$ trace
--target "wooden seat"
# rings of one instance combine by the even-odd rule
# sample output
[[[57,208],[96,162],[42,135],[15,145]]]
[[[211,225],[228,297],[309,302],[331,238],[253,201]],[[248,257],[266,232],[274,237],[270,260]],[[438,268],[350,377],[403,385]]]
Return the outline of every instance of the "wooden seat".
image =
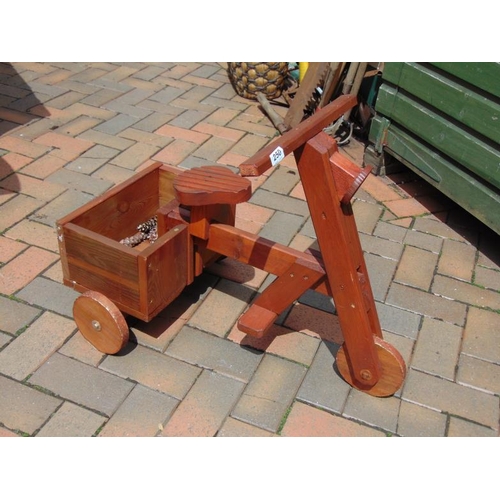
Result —
[[[177,199],[182,205],[191,206],[198,206],[220,204],[228,204],[232,205],[249,200],[252,194],[250,181],[233,172],[229,168],[218,166],[203,166],[184,171],[176,177],[173,184]]]

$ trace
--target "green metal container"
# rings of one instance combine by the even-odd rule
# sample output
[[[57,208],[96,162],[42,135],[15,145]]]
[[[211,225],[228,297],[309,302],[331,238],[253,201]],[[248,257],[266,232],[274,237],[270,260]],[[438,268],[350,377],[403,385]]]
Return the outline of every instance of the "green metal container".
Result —
[[[373,150],[378,154],[388,154],[406,165],[500,235],[500,63],[385,63],[382,82],[375,105],[376,115],[371,124],[369,138]]]

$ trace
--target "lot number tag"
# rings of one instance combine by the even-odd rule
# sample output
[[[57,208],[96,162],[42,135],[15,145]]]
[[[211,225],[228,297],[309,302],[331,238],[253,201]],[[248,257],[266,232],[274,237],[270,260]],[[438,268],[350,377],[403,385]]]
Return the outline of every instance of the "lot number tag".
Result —
[[[271,164],[273,167],[282,161],[285,157],[284,151],[282,147],[279,146],[271,153],[269,157],[271,162]]]

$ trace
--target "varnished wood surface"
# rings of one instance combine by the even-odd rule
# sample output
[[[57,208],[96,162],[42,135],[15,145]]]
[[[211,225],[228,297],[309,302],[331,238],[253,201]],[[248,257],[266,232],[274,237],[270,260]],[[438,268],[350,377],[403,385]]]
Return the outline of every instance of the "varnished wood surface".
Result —
[[[283,136],[279,137],[270,144],[239,166],[241,174],[245,176],[255,176],[263,174],[265,171],[272,167],[271,155],[278,147],[282,147],[285,156],[293,152],[319,133],[326,127],[339,118],[347,111],[351,109],[357,102],[356,96],[352,95],[345,95],[336,99],[321,110],[317,112],[309,118],[287,132]]]
[[[108,354],[115,354],[121,350],[127,343],[129,338],[129,329],[127,324],[123,315],[114,303],[102,294],[94,291],[89,291],[77,298],[74,303],[73,310],[74,319],[82,335],[97,349],[101,352]]]
[[[317,254],[304,253],[273,241],[231,226],[223,224],[211,224],[209,238],[206,245],[208,249],[278,276],[284,274],[299,258],[303,266],[308,266],[314,272],[324,275],[325,271],[321,260]],[[323,278],[318,281],[311,288],[325,295],[330,295],[329,289]]]
[[[184,172],[175,178],[173,185],[178,199],[181,204],[189,206],[195,206],[219,204],[235,204],[246,201],[251,197],[251,184],[249,180],[241,177],[227,168],[218,166],[202,166]]]
[[[385,397],[394,395],[400,388],[406,376],[406,365],[400,353],[389,343],[378,337],[374,337],[374,341],[378,358],[380,362],[381,372],[378,382],[374,386],[364,385],[359,381],[359,377],[355,377],[352,370],[352,363],[345,345],[340,348],[337,354],[336,361],[336,365],[340,373],[346,382],[361,391],[377,397]]]
[[[139,310],[139,279],[137,261],[138,251],[71,223],[64,225],[63,240],[65,251],[65,260],[68,270],[67,279],[83,286],[87,289],[100,292],[115,302],[127,307],[132,311]]]
[[[159,168],[159,205],[160,207],[176,199],[175,189],[174,191],[173,183],[176,177],[186,170],[183,168],[166,164],[161,164]]]
[[[306,143],[299,157],[298,167],[316,235],[345,341],[350,351],[350,360],[354,367],[354,373],[358,376],[362,370],[368,370],[372,375],[369,384],[374,385],[380,373],[380,366],[373,340],[374,334],[366,309],[365,299],[357,273],[363,259],[362,252],[357,251],[353,252],[353,245],[359,246],[359,239],[353,214],[343,207],[336,186],[330,158],[337,149],[328,135],[321,133]]]
[[[268,309],[261,307],[257,304],[252,304],[248,310],[241,316],[238,322],[238,329],[247,334],[256,338],[262,338],[268,330],[274,323],[279,315]]]
[[[161,162],[156,162],[133,176],[110,189],[103,194],[86,203],[86,204],[76,209],[57,221],[59,225],[63,225],[69,222],[75,222],[80,216],[85,214],[98,205],[115,196],[123,190],[128,188],[129,186],[134,185],[137,180],[144,176],[148,176],[152,172],[163,166]]]
[[[188,283],[189,268],[188,263],[190,256],[188,250],[190,242],[188,227],[184,225],[180,225],[173,228],[142,252],[138,257],[140,288],[140,308],[146,316],[147,322],[178,297]]]
[[[158,165],[154,168],[149,168],[137,174],[116,189],[114,188],[74,213],[70,219],[62,222],[63,224],[70,221],[81,227],[118,241],[134,233],[137,225],[151,217],[158,206],[158,186],[159,180]]]
[[[299,299],[306,291],[315,286],[318,281],[325,277],[323,270],[312,269],[309,263],[306,259],[297,259],[284,273],[276,277],[274,281],[258,296],[248,310],[240,317],[239,324],[241,330],[248,334],[258,338],[262,337],[281,313],[295,301]]]

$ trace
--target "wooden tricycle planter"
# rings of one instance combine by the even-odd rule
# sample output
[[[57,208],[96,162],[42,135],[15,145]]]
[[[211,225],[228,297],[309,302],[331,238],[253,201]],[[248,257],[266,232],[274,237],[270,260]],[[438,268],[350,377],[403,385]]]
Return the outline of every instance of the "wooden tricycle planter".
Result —
[[[396,349],[383,340],[372,292],[351,206],[351,199],[371,169],[361,169],[339,153],[336,142],[322,130],[356,104],[355,96],[342,96],[293,129],[287,132],[239,167],[241,176],[224,167],[208,166],[185,170],[157,162],[59,221],[57,227],[65,284],[81,292],[74,305],[74,318],[82,334],[100,351],[115,355],[128,341],[128,327],[122,312],[148,322],[168,305],[209,265],[222,256],[238,260],[275,275],[277,279],[261,293],[238,320],[239,329],[251,336],[262,337],[285,309],[310,288],[333,298],[345,341],[338,352],[336,362],[339,372],[348,383],[360,390],[375,396],[391,396],[400,388],[406,374],[405,363]],[[320,250],[301,252],[234,227],[236,204],[251,199],[251,185],[246,176],[259,175],[294,152]],[[120,242],[136,230],[138,225],[151,218],[156,221],[157,240],[131,248]]]

